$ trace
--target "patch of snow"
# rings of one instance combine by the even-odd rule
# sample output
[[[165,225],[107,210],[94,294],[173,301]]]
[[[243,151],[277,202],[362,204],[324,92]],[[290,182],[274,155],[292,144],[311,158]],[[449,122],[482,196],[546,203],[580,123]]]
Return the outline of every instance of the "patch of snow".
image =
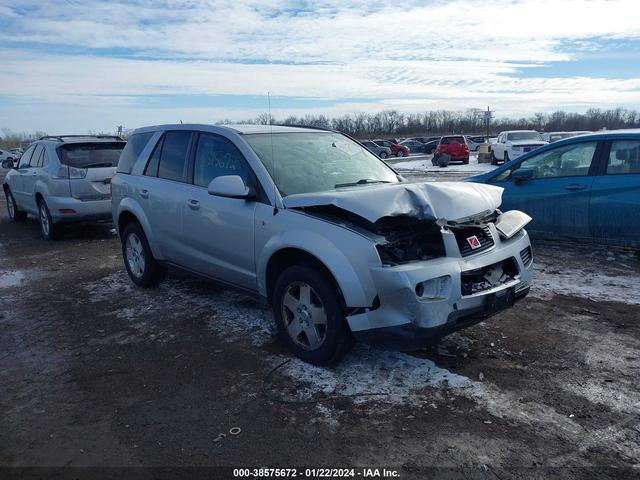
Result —
[[[278,375],[285,375],[297,383],[294,395],[296,400],[313,399],[329,396],[342,396],[351,397],[354,403],[362,403],[370,401],[377,401],[396,404],[405,403],[417,404],[425,400],[425,388],[434,387],[447,387],[454,390],[477,389],[477,385],[468,378],[439,367],[431,360],[419,358],[396,351],[383,350],[364,344],[359,344],[338,365],[332,368],[315,367],[295,358],[278,370]],[[276,357],[275,362],[280,363],[284,359]],[[431,392],[426,392],[426,397],[431,398]]]
[[[431,156],[430,157],[398,162],[393,164],[394,168],[399,171],[438,172],[464,172],[469,174],[469,176],[480,174],[494,169],[497,167],[488,163],[478,163],[477,156],[470,156],[469,164],[465,165],[458,163],[452,163],[448,166],[443,168],[432,165]]]
[[[534,277],[531,292],[532,296],[543,299],[549,299],[551,294],[560,294],[585,298],[597,301],[611,301],[632,304],[640,304],[640,290],[638,286],[639,274],[635,271],[620,258],[605,256],[602,262],[589,262],[589,268],[584,267],[584,262],[578,263],[552,256],[552,252],[547,252],[540,256],[534,255]]]
[[[167,322],[151,321],[151,319],[169,319],[174,316],[187,314],[192,317],[205,319],[209,328],[228,341],[236,341],[249,338],[252,344],[259,346],[269,342],[275,334],[275,326],[270,311],[258,302],[254,306],[249,302],[242,302],[248,298],[240,293],[225,289],[205,288],[210,286],[189,279],[183,280],[171,277],[164,280],[157,288],[145,290],[135,286],[123,270],[84,285],[85,290],[89,293],[89,301],[93,303],[101,302],[112,309],[103,310],[102,315],[111,315],[129,321],[129,325],[140,333],[140,338],[147,338],[152,335],[159,339],[171,340],[161,326]],[[119,305],[118,299],[126,298],[126,306]],[[126,336],[124,340],[134,340],[136,337]]]
[[[10,288],[20,286],[22,282],[26,277],[22,271],[18,270],[13,270],[1,273],[0,274],[0,289]]]

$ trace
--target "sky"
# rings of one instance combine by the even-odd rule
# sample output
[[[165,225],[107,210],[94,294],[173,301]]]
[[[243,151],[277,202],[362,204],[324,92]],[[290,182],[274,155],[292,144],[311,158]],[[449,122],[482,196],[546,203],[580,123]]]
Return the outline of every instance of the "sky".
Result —
[[[512,117],[556,110],[583,111],[589,108],[640,108],[640,4],[637,0],[409,1],[404,2],[331,0],[304,1],[282,0],[170,0],[101,1],[97,0],[0,0],[0,126],[17,132],[41,130],[53,134],[115,131],[117,124],[130,128],[161,123],[230,121],[252,118],[267,111],[269,91],[272,114],[278,118],[309,113],[329,115],[394,109],[407,113],[438,109],[461,110],[491,106],[497,116]]]

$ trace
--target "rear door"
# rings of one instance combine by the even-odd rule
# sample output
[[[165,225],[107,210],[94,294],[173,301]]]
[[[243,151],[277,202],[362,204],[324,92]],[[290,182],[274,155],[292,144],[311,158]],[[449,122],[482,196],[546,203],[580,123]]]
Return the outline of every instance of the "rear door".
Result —
[[[43,147],[40,143],[33,147],[22,157],[17,170],[18,172],[15,190],[13,186],[14,196],[20,207],[31,212],[35,211],[32,199],[33,195],[32,187],[34,182],[36,171],[34,167],[32,167],[31,162],[35,164],[42,153]]]
[[[612,243],[640,245],[640,139],[608,141],[605,150],[603,168],[595,178],[592,187],[590,214],[592,232],[596,241],[603,241],[607,243]]]
[[[528,228],[532,232],[553,236],[587,238],[591,236],[589,224],[589,206],[591,190],[594,179],[592,165],[598,146],[598,142],[590,141],[561,146],[530,157],[517,164],[513,170],[520,168],[530,169],[533,174],[532,179],[521,183],[513,182],[507,175],[501,174],[507,178],[494,184],[504,187],[502,211],[514,209],[523,211],[531,216],[533,220]]]
[[[23,176],[23,184],[25,195],[25,204],[27,209],[31,211],[37,211],[37,207],[35,195],[35,189],[37,180],[40,178],[45,160],[49,161],[46,152],[46,147],[40,143],[34,152],[30,160],[30,167],[28,173]]]
[[[115,174],[120,154],[125,145],[125,142],[95,142],[91,143],[68,143],[57,148],[57,152],[62,164],[69,167],[69,183],[71,196],[82,201],[108,200],[110,196],[110,181]]]
[[[152,153],[142,175],[136,177],[135,196],[144,210],[153,230],[154,238],[164,257],[167,261],[178,264],[182,264],[181,260],[185,258],[185,246],[183,240],[183,206],[186,202],[190,191],[192,187],[186,183],[187,175],[187,161],[190,151],[192,132],[188,130],[176,130],[166,132],[161,136]]]
[[[10,172],[8,177],[9,181],[9,187],[13,196],[13,197],[20,208],[24,209],[24,189],[22,180],[24,171],[29,169],[29,161],[36,147],[35,145],[31,145],[24,153],[20,159],[18,166],[14,172]]]

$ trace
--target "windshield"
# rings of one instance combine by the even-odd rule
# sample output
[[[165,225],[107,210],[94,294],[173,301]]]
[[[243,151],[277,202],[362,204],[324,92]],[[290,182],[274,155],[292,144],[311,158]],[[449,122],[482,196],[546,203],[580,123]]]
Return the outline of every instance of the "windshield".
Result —
[[[328,132],[303,132],[299,133],[253,134],[243,136],[265,166],[280,192],[284,196],[300,193],[319,192],[372,183],[395,183],[399,181],[394,172],[374,155],[355,142],[340,134]]]
[[[536,132],[514,132],[508,134],[508,140],[514,141],[523,140],[542,140],[541,136]]]
[[[113,143],[66,144],[58,148],[59,157],[62,164],[77,168],[91,168],[114,167],[118,164],[119,157],[125,145],[125,142],[117,142]]]

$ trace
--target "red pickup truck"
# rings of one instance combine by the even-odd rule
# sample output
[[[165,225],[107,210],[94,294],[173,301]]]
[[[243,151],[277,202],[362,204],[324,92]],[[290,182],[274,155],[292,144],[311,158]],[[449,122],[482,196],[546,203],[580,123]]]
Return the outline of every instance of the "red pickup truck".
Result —
[[[442,155],[450,155],[450,161],[460,161],[464,164],[469,164],[469,149],[464,137],[460,135],[455,136],[442,136],[435,151],[435,156]]]

